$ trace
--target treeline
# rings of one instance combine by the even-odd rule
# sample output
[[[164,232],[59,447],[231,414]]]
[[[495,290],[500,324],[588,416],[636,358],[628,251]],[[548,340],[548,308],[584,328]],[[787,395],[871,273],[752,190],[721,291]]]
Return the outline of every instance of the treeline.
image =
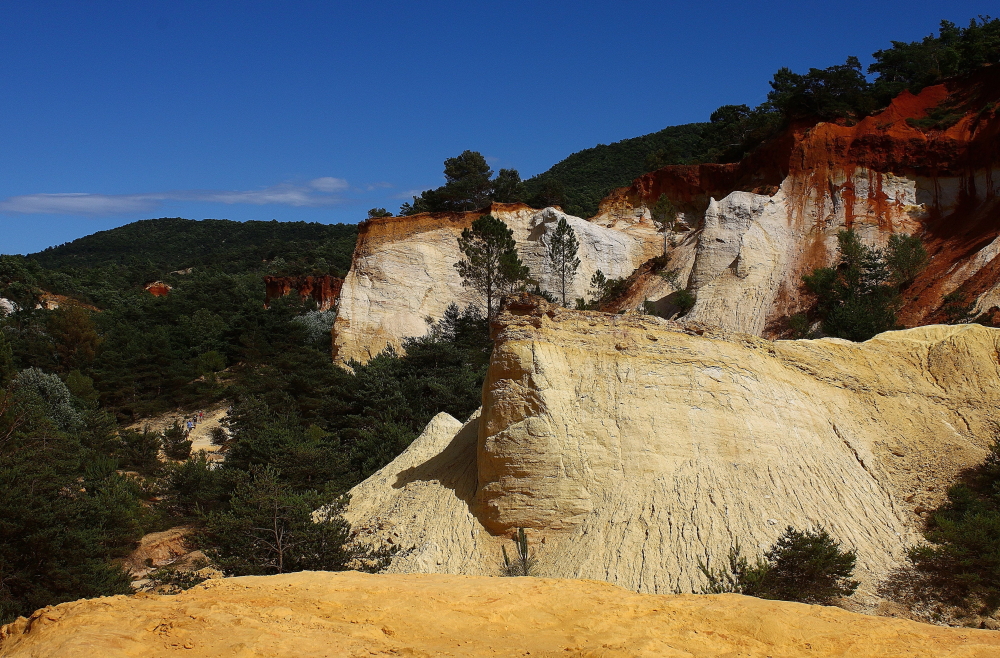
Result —
[[[224,371],[241,360],[246,346],[266,339],[267,316],[264,309],[263,275],[344,274],[349,268],[357,233],[357,226],[296,223],[165,219],[141,221],[97,234],[28,257],[0,256],[0,296],[11,300],[21,310],[0,321],[17,369],[36,367],[66,377],[75,372],[102,406],[126,421],[220,397],[223,393]],[[43,292],[66,295],[72,300],[52,311],[36,308]],[[143,289],[146,283],[160,280],[173,287],[168,296],[154,297]],[[333,314],[313,313],[301,321],[328,330]]]
[[[744,104],[724,105],[711,114],[709,122],[674,126],[655,133],[587,149],[573,154],[542,173],[524,181],[524,197],[520,199],[536,207],[560,204],[568,213],[588,218],[597,212],[600,201],[614,188],[629,185],[636,177],[667,165],[738,161],[794,120],[855,121],[884,109],[894,97],[907,88],[912,94],[943,80],[975,71],[983,66],[1000,63],[1000,20],[986,16],[971,20],[967,28],[942,20],[938,33],[913,42],[895,41],[872,55],[874,62],[865,70],[856,56],[848,57],[844,64],[797,73],[784,66],[773,75],[766,101],[753,108]],[[953,108],[941,108],[917,126],[924,128],[944,128],[962,115]]]
[[[264,255],[247,244],[221,243],[187,273],[169,273],[194,262],[184,248],[191,223],[170,221],[125,228],[131,257],[144,259],[140,266],[86,245],[66,245],[57,256],[82,265],[45,268],[34,258],[0,256],[0,296],[15,302],[15,311],[0,316],[0,506],[7,510],[0,533],[0,620],[49,604],[81,597],[130,591],[128,576],[112,561],[127,554],[144,533],[194,521],[200,527],[199,546],[230,574],[273,573],[296,569],[377,568],[389,554],[345,546],[351,528],[340,517],[344,492],[386,464],[408,446],[435,414],[444,411],[464,420],[477,408],[491,346],[486,322],[476,311],[453,308],[422,337],[407,342],[405,357],[388,350],[349,371],[332,364],[329,328],[334,316],[291,294],[264,308],[262,275],[281,258],[314,268],[332,246],[329,232],[309,236],[293,229],[287,245],[275,240]],[[225,431],[214,437],[228,456],[223,468],[213,468],[198,455],[188,458],[190,444],[177,427],[162,433],[122,429],[123,425],[163,411],[200,408],[225,398],[233,406]],[[154,297],[141,288],[150,273],[174,286],[166,297]],[[42,290],[70,295],[57,309],[34,308]],[[261,527],[277,528],[287,542],[259,535]],[[321,506],[330,511],[324,523],[314,524],[312,513]],[[159,245],[144,245],[138,235],[156,236]],[[347,268],[350,255],[328,263]],[[176,254],[160,247],[175,244]]]

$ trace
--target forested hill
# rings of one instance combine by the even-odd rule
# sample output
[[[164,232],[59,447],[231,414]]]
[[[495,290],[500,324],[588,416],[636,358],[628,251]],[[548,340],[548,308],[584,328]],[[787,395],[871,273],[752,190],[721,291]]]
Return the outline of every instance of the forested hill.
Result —
[[[525,181],[525,186],[528,198],[540,197],[542,201],[563,199],[563,207],[568,213],[587,218],[596,214],[600,201],[612,189],[630,184],[636,178],[647,172],[672,164],[685,164],[709,161],[718,147],[716,135],[709,129],[710,123],[692,123],[668,127],[660,131],[606,145],[602,144],[576,152],[554,165],[548,170]]]
[[[143,264],[154,269],[166,271],[202,265],[210,265],[231,271],[260,268],[262,262],[282,258],[291,275],[309,273],[294,271],[298,260],[314,269],[317,263],[333,274],[343,275],[349,267],[357,235],[356,225],[269,221],[193,220],[178,218],[161,218],[137,221],[121,227],[96,233],[31,255],[30,258],[47,268],[89,268],[106,266]]]

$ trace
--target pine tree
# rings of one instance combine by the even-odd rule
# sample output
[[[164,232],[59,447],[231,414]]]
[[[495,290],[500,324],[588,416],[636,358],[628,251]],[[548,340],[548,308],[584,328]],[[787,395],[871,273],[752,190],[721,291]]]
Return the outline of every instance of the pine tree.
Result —
[[[567,302],[566,293],[567,282],[571,282],[575,275],[581,262],[577,255],[579,244],[574,231],[569,225],[565,217],[561,217],[550,239],[547,249],[548,258],[560,281],[560,286],[562,305],[566,306]]]
[[[471,228],[466,228],[458,239],[459,247],[466,258],[455,264],[463,280],[463,286],[472,287],[484,297],[487,317],[491,319],[495,317],[501,296],[512,292],[528,278],[529,272],[518,257],[512,230],[501,220],[487,213],[474,221]]]

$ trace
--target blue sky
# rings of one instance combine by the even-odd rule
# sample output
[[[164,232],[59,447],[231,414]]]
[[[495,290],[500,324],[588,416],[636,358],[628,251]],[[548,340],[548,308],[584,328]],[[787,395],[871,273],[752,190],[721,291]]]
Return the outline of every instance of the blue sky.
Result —
[[[852,53],[866,61],[891,40],[913,40],[935,31],[942,17],[961,23],[997,8],[990,2],[696,2],[413,2],[407,3],[170,1],[58,2],[3,2],[0,26],[0,253],[27,253],[142,218],[169,216],[355,223],[374,205],[394,210],[414,192],[442,184],[442,161],[467,149],[482,151],[495,168],[515,167],[526,179],[579,149],[652,132],[669,125],[705,120],[722,103],[760,103],[773,72],[783,65],[798,71],[840,63]]]

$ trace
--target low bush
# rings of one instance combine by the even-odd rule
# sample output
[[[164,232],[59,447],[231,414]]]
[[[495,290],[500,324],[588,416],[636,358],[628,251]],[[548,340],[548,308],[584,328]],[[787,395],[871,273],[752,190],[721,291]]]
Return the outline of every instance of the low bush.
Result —
[[[730,552],[727,564],[714,571],[699,561],[699,567],[709,582],[701,593],[740,593],[761,598],[830,605],[834,599],[852,595],[859,583],[851,579],[856,560],[856,552],[852,550],[844,551],[825,529],[800,532],[789,525],[776,543],[761,557],[751,564],[742,554],[738,542]]]

